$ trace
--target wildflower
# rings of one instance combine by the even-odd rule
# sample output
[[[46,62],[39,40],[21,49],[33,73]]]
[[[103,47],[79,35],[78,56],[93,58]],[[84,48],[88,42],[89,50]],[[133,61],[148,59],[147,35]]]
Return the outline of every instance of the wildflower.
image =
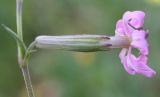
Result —
[[[49,36],[43,35],[36,37],[35,41],[36,43],[36,47],[41,48],[46,48],[57,49],[73,51],[84,52],[89,52],[102,51],[115,48],[122,48],[122,49],[119,55],[121,62],[124,66],[125,70],[130,74],[132,75],[137,74],[141,74],[147,77],[151,77],[157,73],[147,65],[147,61],[148,49],[149,46],[147,40],[148,34],[149,33],[144,30],[143,29],[145,13],[141,11],[139,11],[129,12],[129,11],[124,14],[122,19],[118,20],[117,24],[116,25],[115,36],[97,35],[73,35],[53,36]],[[139,50],[139,54],[140,55],[136,56],[132,53],[132,49],[135,48]]]
[[[157,73],[147,65],[147,61],[148,49],[149,46],[147,40],[146,41],[148,34],[147,32],[143,30],[143,26],[144,22],[145,13],[141,11],[134,11],[132,12],[128,11],[126,12],[125,12],[122,18],[123,19],[118,20],[117,24],[116,25],[115,36],[120,36],[127,37],[130,42],[130,44],[129,46],[122,49],[119,55],[119,56],[124,67],[127,72],[132,75],[137,74],[141,74],[147,77],[151,77]],[[132,49],[135,48],[139,50],[139,54],[140,55],[136,56],[133,54],[132,53]]]

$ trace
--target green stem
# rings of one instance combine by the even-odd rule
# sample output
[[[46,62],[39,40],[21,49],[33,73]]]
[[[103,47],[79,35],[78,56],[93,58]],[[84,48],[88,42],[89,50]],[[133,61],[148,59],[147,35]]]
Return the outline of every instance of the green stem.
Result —
[[[28,95],[28,97],[35,97],[34,94],[33,90],[30,76],[29,72],[28,65],[25,65],[21,67],[21,71],[22,71],[25,83]]]
[[[25,53],[26,55],[27,51],[24,51],[22,46],[18,43],[18,62],[20,67],[23,74],[23,76],[25,83],[28,95],[28,97],[35,97],[34,94],[33,90],[30,76],[28,66],[27,62],[28,63],[25,58]],[[22,10],[23,0],[16,0],[16,15],[17,31],[17,35],[18,37],[21,41],[23,44],[23,39],[22,24]]]
[[[23,0],[16,0],[16,6],[17,4],[16,9],[16,18],[17,22],[16,20],[17,24],[17,33],[20,39],[23,40],[22,26],[22,10]]]
[[[23,35],[22,32],[23,34],[22,29],[22,7],[23,1],[21,0],[16,0],[16,16],[17,30],[17,34],[20,40],[23,41]],[[22,61],[23,59],[24,53],[21,49],[21,47],[18,43],[18,61],[19,65],[23,63]]]

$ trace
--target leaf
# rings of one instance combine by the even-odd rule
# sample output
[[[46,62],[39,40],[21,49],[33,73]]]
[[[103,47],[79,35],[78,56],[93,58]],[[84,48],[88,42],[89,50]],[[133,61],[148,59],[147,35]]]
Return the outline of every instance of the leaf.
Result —
[[[2,25],[4,28],[10,35],[11,36],[15,39],[18,45],[19,47],[20,45],[20,47],[23,52],[23,55],[26,51],[26,47],[24,43],[18,36],[15,32],[5,25],[3,23]]]

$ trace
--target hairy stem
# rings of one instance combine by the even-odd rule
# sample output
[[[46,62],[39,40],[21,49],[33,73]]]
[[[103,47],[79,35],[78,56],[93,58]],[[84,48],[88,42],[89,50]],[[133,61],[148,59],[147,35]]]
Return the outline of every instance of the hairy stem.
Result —
[[[28,97],[35,97],[34,94],[33,90],[30,76],[29,72],[28,65],[25,65],[21,67],[21,71],[22,71],[25,83],[28,95]]]

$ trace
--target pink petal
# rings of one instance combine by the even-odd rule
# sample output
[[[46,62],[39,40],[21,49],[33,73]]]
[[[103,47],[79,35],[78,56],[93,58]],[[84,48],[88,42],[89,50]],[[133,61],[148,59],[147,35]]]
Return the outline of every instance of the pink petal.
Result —
[[[147,65],[147,57],[144,55],[140,55],[139,57],[135,57],[131,52],[131,48],[127,49],[123,48],[125,49],[121,49],[123,50],[121,51],[119,56],[121,60],[121,62],[123,65],[125,69],[129,74],[133,75],[137,74],[141,74],[147,77],[151,77],[155,75],[157,73]]]
[[[134,70],[135,74],[141,74],[147,77],[151,77],[155,75],[157,73],[152,69],[146,64],[147,62],[147,57],[144,55],[140,55],[138,58],[136,57],[132,54],[128,54],[127,57],[127,62],[133,70]]]
[[[142,30],[140,31],[137,30],[133,32],[132,35],[132,39],[131,46],[136,48],[140,50],[141,54],[147,55],[148,53],[148,44],[146,39],[145,38],[147,33],[146,32]]]
[[[121,60],[122,65],[123,63],[124,68],[129,74],[134,75],[135,73],[134,69],[131,67],[132,62],[131,64],[130,61],[128,58],[128,56],[126,56],[126,55],[128,51],[128,49],[123,48],[120,53],[119,56]]]
[[[118,20],[116,24],[116,28],[115,33],[117,35],[124,36],[125,35],[124,28],[125,28],[123,20]]]
[[[124,20],[120,19],[122,20],[118,20],[116,24],[116,27],[115,34],[121,36],[129,36],[130,37],[132,32],[133,32],[134,29],[127,25]]]
[[[136,57],[132,55],[132,57],[131,57],[134,62],[134,64],[135,70],[137,74],[141,74],[147,77],[151,77],[155,75],[157,73],[146,64],[147,62],[147,57],[144,55],[140,55],[137,59]]]
[[[141,28],[144,24],[144,21],[145,13],[141,11],[134,11],[132,12],[128,11],[124,13],[126,14],[123,15],[123,19],[124,19],[126,23],[130,23],[133,27],[137,28]]]

